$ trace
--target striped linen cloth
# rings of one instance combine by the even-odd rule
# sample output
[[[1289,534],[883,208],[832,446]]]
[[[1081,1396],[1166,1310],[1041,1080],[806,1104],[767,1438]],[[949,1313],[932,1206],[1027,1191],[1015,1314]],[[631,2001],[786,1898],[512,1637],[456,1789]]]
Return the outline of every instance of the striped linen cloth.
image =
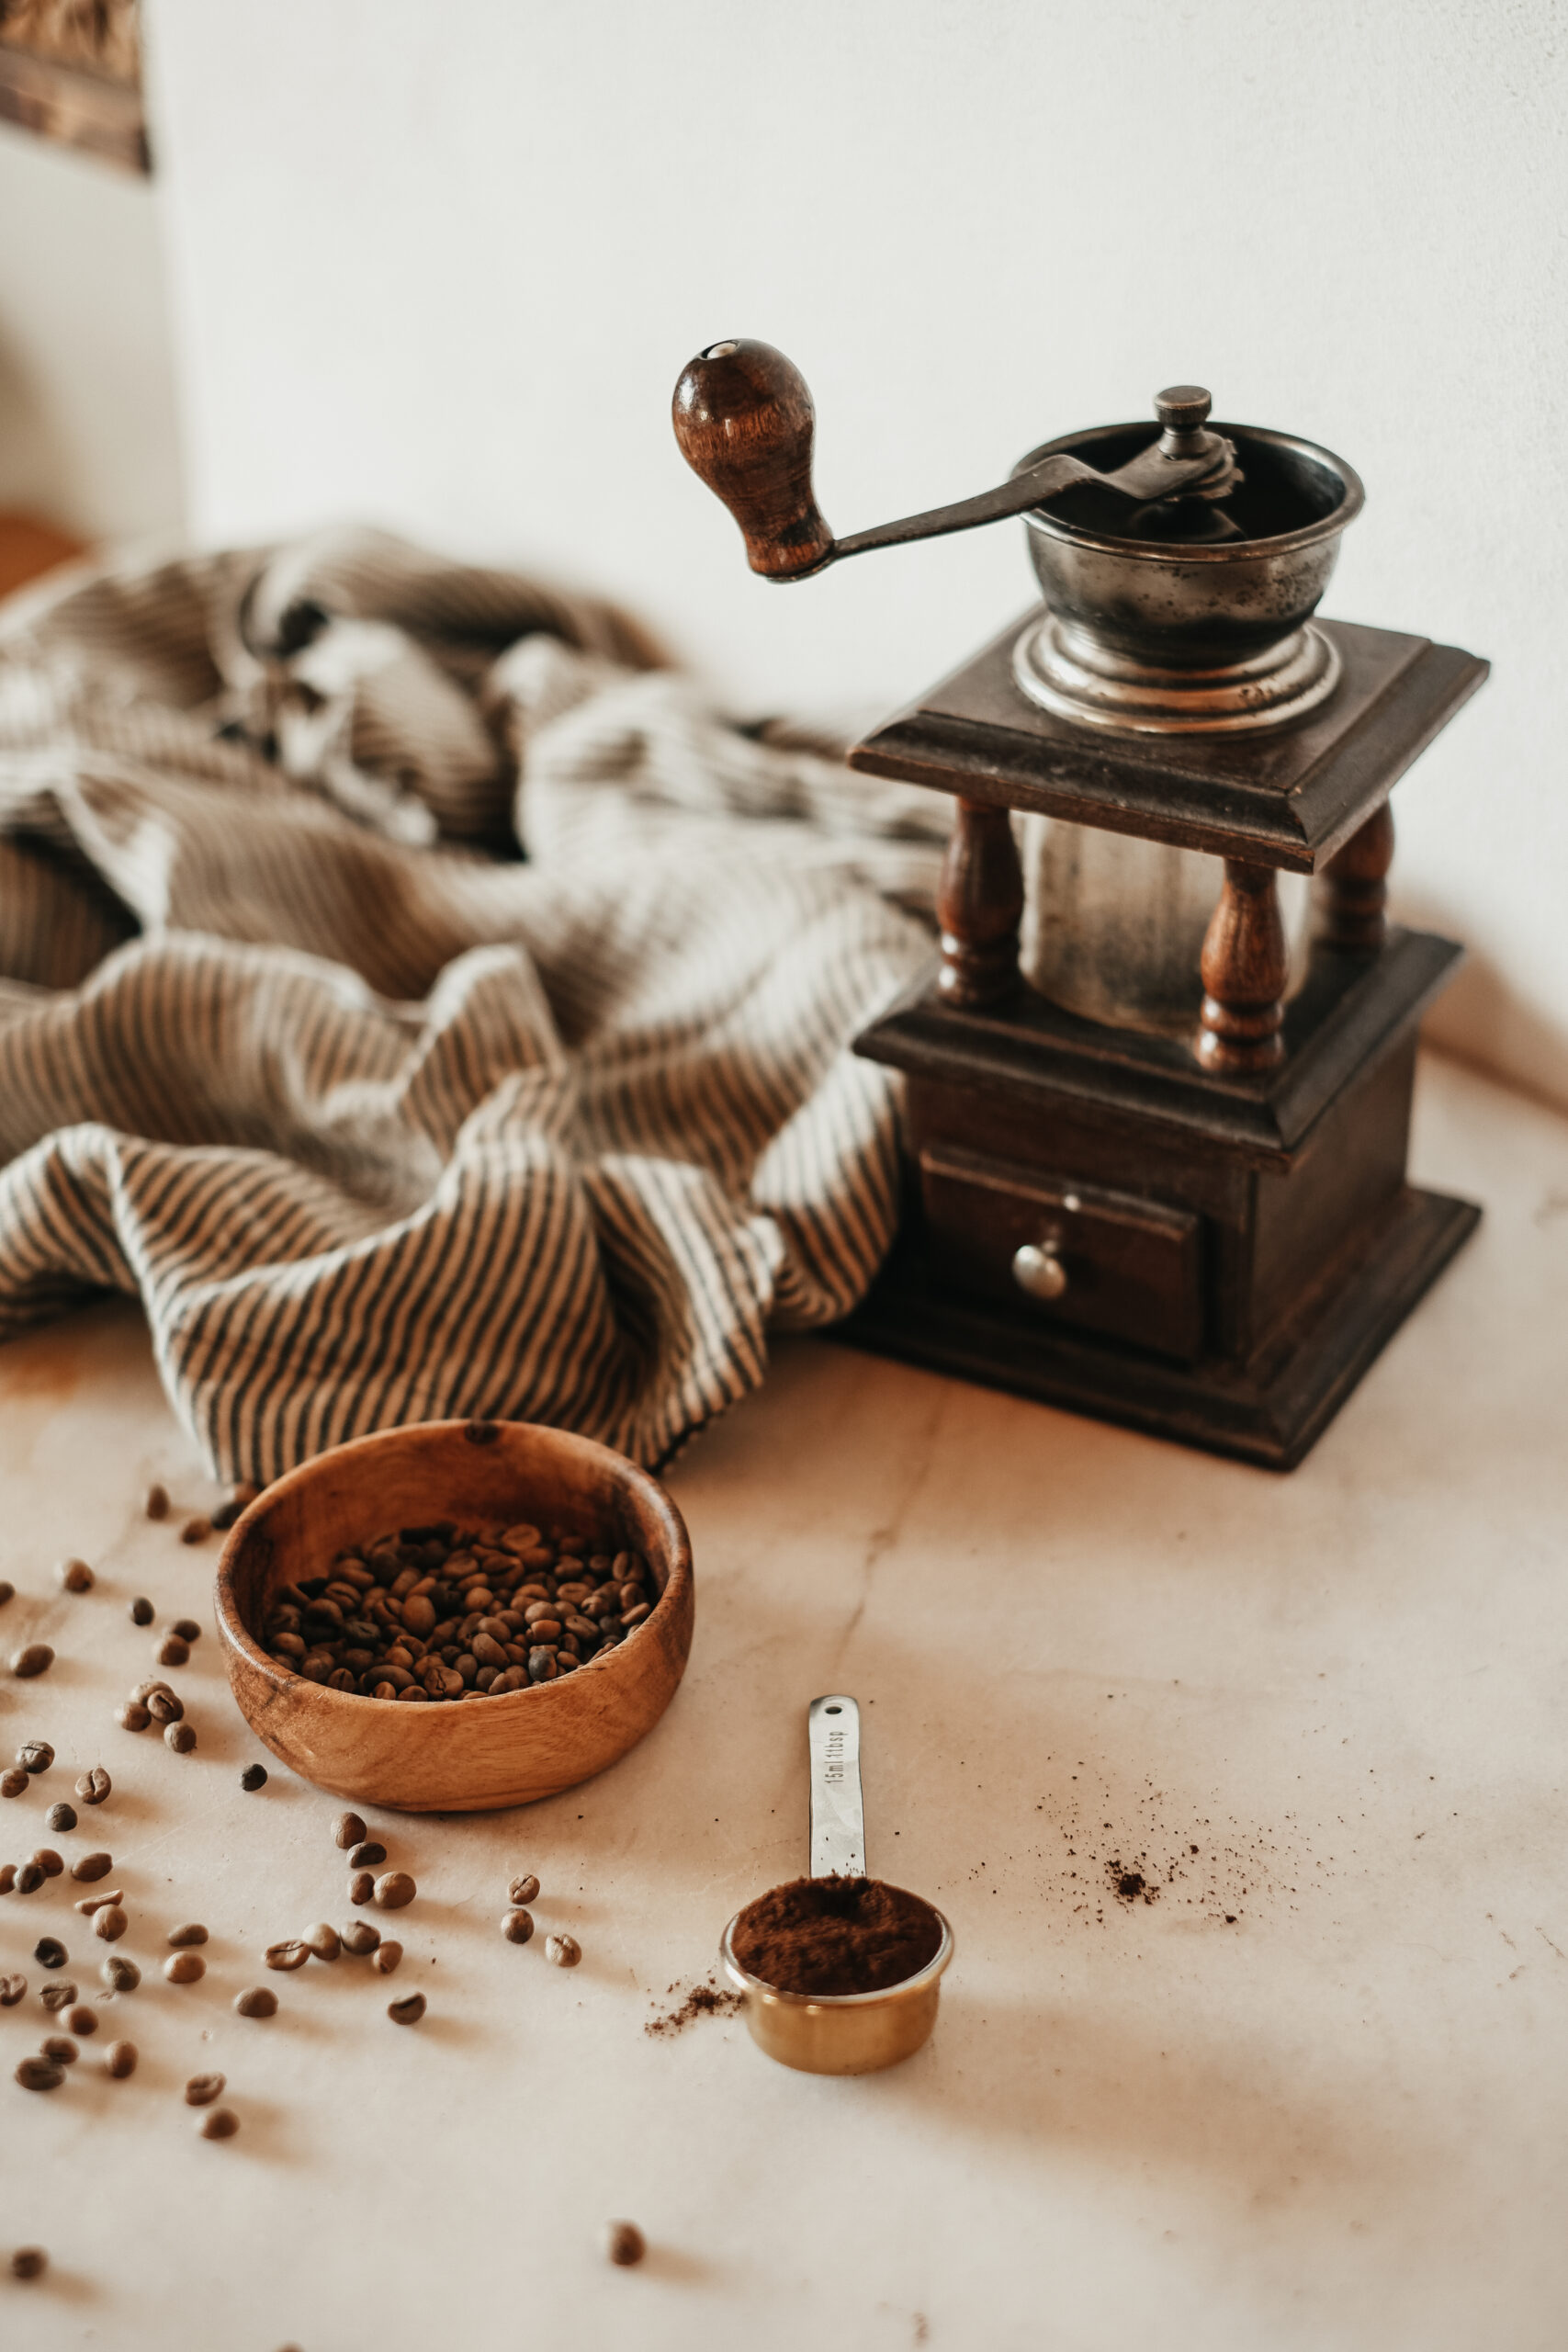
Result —
[[[945,817],[931,795],[856,777],[809,741],[728,723],[612,609],[358,531],[292,546],[62,573],[0,611],[0,1340],[109,1290],[141,1296],[167,1395],[217,1476],[265,1481],[327,1444],[400,1421],[471,1413],[562,1423],[654,1464],[764,1376],[768,1330],[828,1325],[860,1299],[890,1240],[897,1213],[896,1101],[887,1075],[847,1050],[854,1031],[920,967]]]

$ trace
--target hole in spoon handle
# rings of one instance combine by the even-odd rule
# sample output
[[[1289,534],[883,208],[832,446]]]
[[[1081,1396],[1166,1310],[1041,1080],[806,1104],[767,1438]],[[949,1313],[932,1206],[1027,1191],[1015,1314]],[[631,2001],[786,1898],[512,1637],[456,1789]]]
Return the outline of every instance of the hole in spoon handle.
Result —
[[[840,1875],[866,1875],[863,1805],[860,1770],[860,1715],[856,1700],[841,1693],[815,1698],[808,1709],[810,1818],[810,1875],[815,1878]]]

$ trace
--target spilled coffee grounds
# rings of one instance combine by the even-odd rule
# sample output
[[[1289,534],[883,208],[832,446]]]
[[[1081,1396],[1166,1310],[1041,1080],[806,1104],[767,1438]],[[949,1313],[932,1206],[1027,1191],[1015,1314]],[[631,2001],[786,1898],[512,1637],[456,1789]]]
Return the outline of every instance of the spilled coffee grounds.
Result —
[[[839,1996],[886,1990],[919,1971],[934,1957],[942,1941],[942,1924],[936,1912],[919,1897],[885,1883],[863,1878],[797,1879],[771,1890],[740,1911],[731,1939],[735,1956],[750,1973],[778,1990],[806,1995]]]

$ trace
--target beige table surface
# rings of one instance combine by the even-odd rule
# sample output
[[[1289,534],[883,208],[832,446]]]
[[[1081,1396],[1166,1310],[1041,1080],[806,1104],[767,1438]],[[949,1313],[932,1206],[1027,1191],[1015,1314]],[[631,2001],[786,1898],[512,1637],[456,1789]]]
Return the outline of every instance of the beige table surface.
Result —
[[[0,1816],[0,1860],[33,1849],[46,1801],[99,1759],[116,1784],[90,1835],[114,1850],[144,1985],[116,2003],[60,2093],[26,2095],[10,2073],[42,2031],[34,1939],[58,1931],[85,1987],[100,1953],[58,1883],[0,1903],[0,1968],[24,1967],[35,1989],[0,2018],[0,2246],[42,2241],[54,2267],[37,2285],[0,2278],[0,2344],[178,2352],[403,2352],[403,2347],[1012,2347],[1184,2352],[1557,2352],[1568,2338],[1568,1859],[1566,1855],[1568,1125],[1449,1065],[1428,1061],[1419,1093],[1418,1172],[1486,1201],[1487,1222],[1301,1471],[1284,1480],[814,1342],[783,1346],[767,1390],[692,1447],[671,1478],[695,1540],[699,1618],[689,1678],[660,1727],[622,1767],[570,1796],[513,1815],[375,1822],[419,1884],[395,1986],[350,1961],[273,1979],[284,2006],[265,2024],[231,2013],[267,1940],[347,1913],[331,1801],[277,1770],[259,1795],[238,1786],[258,1747],[230,1706],[210,1628],[179,1681],[201,1741],[188,1760],[118,1728],[112,1709],[152,1658],[126,1610],[134,1592],[208,1620],[212,1557],[139,1515],[152,1476],[194,1507],[210,1497],[164,1403],[140,1319],[116,1306],[0,1352],[0,1570],[18,1585],[0,1635],[51,1639],[60,1661],[42,1682],[0,1681],[0,1741],[47,1736],[62,1761]],[[748,1895],[804,1867],[803,1708],[835,1686],[863,1701],[872,1866],[942,1903],[959,1943],[933,2044],[886,2076],[827,2082],[773,2068],[728,2019],[649,2038],[644,2023],[707,1968],[722,1922]],[[539,1926],[570,1928],[586,1957],[570,1974],[496,1932],[510,1874],[540,1875]],[[207,1979],[182,1990],[155,1973],[167,1928],[193,1917],[211,1927]],[[242,2135],[198,2142],[180,2085],[222,2068]],[[606,2215],[638,2220],[652,2249],[640,2270],[612,2271],[595,2244]],[[92,1595],[59,1596],[50,1564],[73,1550],[98,1566]],[[109,2081],[98,2056],[112,2030],[141,2047],[135,2078]],[[414,2031],[387,2022],[386,1998],[420,1985],[431,2008]],[[1152,1905],[1115,1899],[1111,1862],[1163,1882]]]

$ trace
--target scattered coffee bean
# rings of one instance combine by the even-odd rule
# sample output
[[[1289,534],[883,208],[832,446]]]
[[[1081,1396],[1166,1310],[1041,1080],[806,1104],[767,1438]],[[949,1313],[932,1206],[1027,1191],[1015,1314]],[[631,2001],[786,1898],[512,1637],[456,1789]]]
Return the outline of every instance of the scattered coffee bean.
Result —
[[[84,2004],[76,2004],[68,2010],[62,2020],[68,2031],[79,2039],[87,2039],[97,2031],[99,2020],[95,2010]]]
[[[230,1489],[222,1501],[210,1514],[213,1529],[227,1531],[258,1496],[262,1489],[249,1482],[241,1482]]]
[[[301,1939],[288,1939],[273,1944],[266,1949],[265,1955],[265,1963],[270,1970],[293,1971],[304,1965],[310,1956],[310,1946]]]
[[[340,1849],[348,1849],[366,1840],[367,1834],[366,1824],[358,1815],[350,1811],[345,1811],[338,1816],[334,1828],[335,1842]]]
[[[423,1994],[417,1992],[390,2002],[388,2008],[389,2018],[400,2025],[411,2025],[416,2023],[424,2016],[427,2004]]]
[[[384,1874],[374,1882],[374,1899],[378,1907],[389,1909],[403,1907],[414,1898],[417,1891],[414,1880],[407,1872],[392,1871]]]
[[[356,1920],[342,1930],[341,1942],[344,1951],[355,1957],[367,1956],[375,1952],[380,1942],[379,1931],[373,1923],[366,1920]]]
[[[182,1720],[167,1724],[164,1734],[165,1745],[175,1753],[184,1755],[194,1751],[197,1744],[195,1727],[187,1721]]]
[[[55,1577],[62,1589],[68,1592],[78,1594],[92,1589],[96,1580],[93,1569],[85,1561],[73,1557],[62,1560],[56,1565]]]
[[[265,1786],[268,1780],[267,1770],[259,1763],[253,1762],[244,1769],[240,1777],[240,1785],[245,1792],[254,1792]]]
[[[387,1860],[387,1849],[375,1839],[367,1839],[351,1848],[347,1858],[351,1867],[356,1871],[374,1868]]]
[[[37,1775],[48,1770],[54,1761],[55,1751],[47,1742],[30,1740],[24,1743],[16,1753],[16,1763],[30,1775]]]
[[[50,1808],[45,1817],[45,1826],[52,1832],[63,1834],[73,1830],[77,1826],[78,1816],[74,1808],[67,1803],[60,1802]]]
[[[148,1488],[144,1502],[145,1516],[150,1520],[157,1521],[167,1518],[170,1508],[170,1498],[166,1487],[160,1482],[153,1482]]]
[[[40,2276],[47,2268],[49,2256],[42,2247],[29,2246],[16,2249],[11,2256],[10,2267],[12,2276],[19,2279],[28,2279]]]
[[[74,2006],[77,2000],[77,1986],[69,1981],[55,1981],[41,1985],[39,1996],[42,2004],[51,2014]],[[63,1964],[66,1956],[62,1947],[51,1941],[51,1957],[43,1958],[41,1951],[34,1951],[43,1966],[55,1967]]]
[[[143,1595],[133,1599],[130,1604],[129,1613],[134,1624],[140,1627],[145,1627],[153,1622],[155,1611],[152,1600]]]
[[[113,1867],[112,1857],[108,1852],[96,1851],[79,1858],[72,1867],[71,1877],[78,1883],[94,1883],[106,1876]]]
[[[27,1991],[28,1981],[25,1975],[15,1972],[0,1975],[0,2007],[9,2007],[17,2005],[24,1998]]]
[[[209,1931],[205,1925],[192,1922],[176,1928],[169,1931],[166,1940],[170,1947],[177,1949],[190,1948],[205,1944],[209,1939]]]
[[[94,1915],[93,1927],[96,1935],[106,1941],[115,1941],[125,1933],[129,1923],[125,1911],[118,1905],[107,1905]]]
[[[515,1906],[525,1906],[536,1901],[540,1892],[540,1883],[536,1875],[528,1873],[513,1880],[508,1890],[510,1902]]]
[[[395,1973],[403,1956],[404,1946],[395,1939],[382,1940],[372,1955],[372,1965],[377,1973],[385,1975]]]
[[[276,2014],[279,2006],[276,1994],[265,1986],[256,1986],[244,1989],[235,1996],[232,2007],[239,2015],[248,2018],[267,2018]]]
[[[40,2043],[40,2052],[44,2058],[61,2065],[73,2064],[79,2054],[78,2046],[74,2041],[63,2035],[49,2036]]]
[[[371,1901],[375,1889],[375,1879],[370,1870],[360,1870],[354,1874],[349,1881],[347,1892],[349,1903],[356,1906],[362,1905]]]
[[[12,1766],[0,1774],[0,1797],[11,1799],[22,1794],[28,1786],[28,1775],[21,1766]]]
[[[37,1849],[31,1858],[32,1864],[41,1871],[46,1878],[53,1878],[62,1874],[64,1868],[62,1857],[53,1849],[41,1848]]]
[[[175,1621],[172,1630],[175,1635],[189,1645],[194,1645],[200,1637],[202,1629],[198,1622],[188,1617]]]
[[[129,1993],[135,1990],[141,1982],[141,1973],[137,1963],[126,1957],[111,1954],[100,1963],[100,1978],[113,1993]]]
[[[165,1725],[182,1721],[185,1712],[183,1701],[165,1684],[159,1683],[152,1686],[145,1695],[145,1703],[152,1720]]]
[[[612,2220],[604,2225],[603,2236],[604,2249],[610,2262],[619,2267],[632,2267],[641,2261],[646,2251],[646,2243],[642,2232],[632,2222],[622,2220]]]
[[[526,1943],[533,1936],[535,1924],[531,1913],[525,1908],[518,1907],[508,1910],[501,1921],[502,1933],[508,1941],[519,1945]]]
[[[112,1792],[112,1782],[108,1773],[103,1767],[95,1767],[78,1777],[74,1786],[75,1794],[86,1805],[95,1806],[103,1803]]]
[[[179,1951],[172,1954],[163,1964],[163,1973],[169,1983],[181,1984],[197,1982],[206,1973],[206,1961],[197,1951]]]
[[[176,1634],[170,1633],[162,1637],[155,1649],[156,1661],[162,1665],[171,1667],[184,1666],[188,1662],[190,1654],[189,1644]]]
[[[125,2040],[118,2040],[107,2046],[104,2054],[105,2071],[116,2079],[126,2079],[135,2071],[138,2056],[137,2047],[133,2042]]]
[[[80,1916],[90,1917],[97,1911],[107,1905],[123,1903],[123,1890],[103,1890],[75,1902],[73,1907]]]
[[[207,2140],[220,2141],[235,2136],[241,2127],[238,2116],[230,2109],[216,2107],[209,2109],[203,2114],[197,2126],[198,2135]]]
[[[134,1732],[145,1731],[152,1719],[147,1705],[134,1700],[127,1700],[117,1712],[117,1720],[122,1728]]]
[[[308,1928],[302,1939],[314,1958],[325,1962],[333,1962],[339,1958],[342,1949],[342,1940],[337,1931],[328,1923],[319,1922]]]
[[[554,1965],[567,1968],[575,1967],[581,1960],[581,1950],[577,1940],[569,1934],[550,1934],[546,1939],[545,1958]]]
[[[17,1876],[17,1866],[14,1863],[0,1864],[0,1894],[10,1893],[16,1886]]]
[[[19,1679],[29,1679],[43,1674],[52,1663],[55,1653],[48,1644],[36,1643],[26,1645],[12,1654],[9,1662],[12,1673]]]
[[[15,2079],[22,2087],[36,2091],[51,2091],[59,2087],[65,2078],[62,2065],[42,2055],[24,2057],[15,2069]]]
[[[208,2107],[220,2097],[226,2086],[226,2076],[221,2071],[196,2075],[188,2079],[185,2086],[184,2097],[186,2104],[194,2107]]]
[[[0,1607],[6,1606],[15,1595],[15,1585],[8,1579],[0,1578]]]
[[[45,1871],[34,1861],[28,1861],[16,1869],[14,1880],[15,1890],[24,1895],[35,1892],[45,1883]]]

